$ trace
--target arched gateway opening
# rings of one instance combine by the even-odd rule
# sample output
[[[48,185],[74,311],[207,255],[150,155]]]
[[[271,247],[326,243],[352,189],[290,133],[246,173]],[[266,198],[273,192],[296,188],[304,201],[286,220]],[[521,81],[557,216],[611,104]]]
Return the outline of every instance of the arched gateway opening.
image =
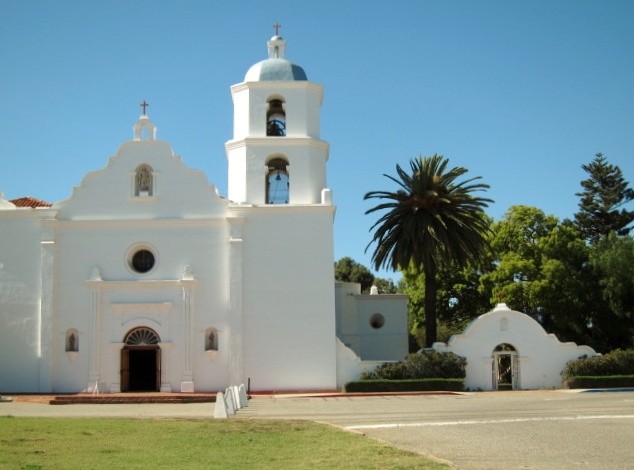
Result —
[[[505,343],[497,345],[493,352],[493,390],[514,390],[519,388],[519,374],[518,353],[513,345]]]
[[[121,392],[160,391],[161,350],[158,343],[160,342],[158,335],[151,329],[142,327],[130,331],[126,336],[124,343],[126,344],[121,351]]]

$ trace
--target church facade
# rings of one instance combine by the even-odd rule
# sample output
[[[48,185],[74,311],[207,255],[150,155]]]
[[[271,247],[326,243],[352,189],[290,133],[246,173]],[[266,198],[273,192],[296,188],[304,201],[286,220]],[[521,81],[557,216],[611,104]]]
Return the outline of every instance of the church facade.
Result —
[[[51,205],[26,200],[7,201],[0,193],[0,392],[37,392],[214,391],[249,381],[253,390],[335,389],[378,362],[402,359],[407,353],[406,296],[362,295],[351,285],[335,289],[333,261],[333,223],[336,209],[326,182],[329,144],[320,138],[320,109],[324,88],[308,80],[303,68],[285,59],[286,40],[276,35],[268,41],[269,57],[250,68],[243,82],[231,87],[234,109],[234,135],[226,144],[228,163],[228,196],[222,198],[203,172],[187,168],[166,142],[157,139],[155,126],[144,111],[133,128],[133,140],[123,143],[104,168],[87,174],[68,199]]]

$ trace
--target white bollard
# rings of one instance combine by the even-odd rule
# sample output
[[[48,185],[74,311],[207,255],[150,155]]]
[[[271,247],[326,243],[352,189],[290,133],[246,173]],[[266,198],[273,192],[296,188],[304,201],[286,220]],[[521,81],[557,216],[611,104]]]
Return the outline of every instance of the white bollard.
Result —
[[[240,406],[243,407],[247,407],[248,405],[248,398],[246,393],[246,389],[243,383],[239,387],[239,396]]]
[[[232,393],[230,388],[227,388],[225,392],[225,399],[227,406],[227,411],[228,415],[234,415],[235,413],[235,405],[233,401],[233,393]]]
[[[238,387],[236,386],[231,386],[231,390],[233,395],[233,400],[235,407],[236,411],[237,411],[242,408],[241,404],[240,403]]]
[[[224,398],[224,394],[218,391],[216,399],[214,413],[214,419],[224,419],[228,418],[227,407]]]

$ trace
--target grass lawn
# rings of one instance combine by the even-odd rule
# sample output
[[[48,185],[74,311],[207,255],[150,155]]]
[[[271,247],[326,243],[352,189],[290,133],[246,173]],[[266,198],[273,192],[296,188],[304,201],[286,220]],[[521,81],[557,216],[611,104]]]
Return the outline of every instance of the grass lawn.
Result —
[[[322,424],[299,421],[239,420],[167,420],[39,418],[0,417],[0,469],[38,470],[43,469],[213,469],[292,469],[325,468],[348,469],[442,469],[449,468],[418,455],[400,450],[383,443]]]

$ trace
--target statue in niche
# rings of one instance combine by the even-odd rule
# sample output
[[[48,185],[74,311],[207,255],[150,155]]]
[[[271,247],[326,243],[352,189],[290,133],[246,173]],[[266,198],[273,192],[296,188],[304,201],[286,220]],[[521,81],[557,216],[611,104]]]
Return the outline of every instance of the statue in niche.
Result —
[[[150,188],[151,176],[149,170],[145,167],[144,167],[137,171],[137,186],[139,191],[145,192],[149,192]]]
[[[209,335],[207,339],[208,339],[207,350],[212,351],[217,349],[216,344],[216,339],[215,334],[212,330]]]
[[[505,317],[500,320],[500,329],[503,331],[507,331],[508,329],[508,319]]]
[[[67,351],[74,352],[78,351],[77,350],[76,339],[74,332],[73,334],[72,332],[68,339],[68,346]]]

